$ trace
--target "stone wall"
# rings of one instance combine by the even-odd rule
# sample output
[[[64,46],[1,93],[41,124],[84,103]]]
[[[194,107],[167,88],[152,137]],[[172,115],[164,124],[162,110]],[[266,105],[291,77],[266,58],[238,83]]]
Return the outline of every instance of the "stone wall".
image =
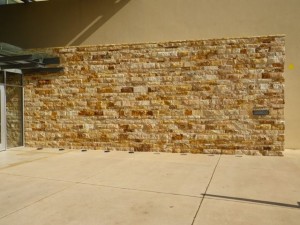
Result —
[[[27,146],[44,147],[58,147],[121,150],[236,154],[237,153],[271,155],[281,155],[284,148],[284,81],[283,73],[284,65],[284,36],[267,36],[260,37],[155,43],[69,47],[47,49],[59,56],[65,69],[63,73],[25,76],[25,140]],[[259,116],[252,114],[255,109],[269,109],[269,115]]]

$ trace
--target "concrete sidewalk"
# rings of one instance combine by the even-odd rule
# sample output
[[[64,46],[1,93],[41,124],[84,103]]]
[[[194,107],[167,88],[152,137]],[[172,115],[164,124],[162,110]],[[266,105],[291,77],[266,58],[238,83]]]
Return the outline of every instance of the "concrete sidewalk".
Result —
[[[0,153],[0,225],[53,225],[57,224],[88,225],[100,224],[109,225],[117,224],[128,225],[142,224],[183,225],[220,225],[224,224],[233,225],[255,225],[259,224],[268,225],[298,225],[300,220],[300,151],[286,150],[283,157],[236,156],[218,155],[205,155],[137,152],[133,154],[126,152],[113,152],[68,150],[48,149],[38,150],[31,148],[17,148]]]

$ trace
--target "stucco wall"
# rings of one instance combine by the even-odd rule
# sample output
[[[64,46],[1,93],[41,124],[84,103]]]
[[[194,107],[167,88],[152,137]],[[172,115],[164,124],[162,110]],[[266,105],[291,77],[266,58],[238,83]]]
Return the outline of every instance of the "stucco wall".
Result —
[[[283,76],[284,62],[284,36],[269,36],[265,37],[168,42],[141,44],[107,45],[55,48],[50,50],[61,57],[66,72],[60,74],[25,76],[25,138],[27,146],[54,147],[153,151],[234,154],[234,153],[273,155],[280,155],[284,147],[284,80]],[[253,116],[253,109],[267,109],[271,114],[263,116]]]
[[[26,48],[45,47],[53,47],[70,45],[105,44],[161,41],[229,37],[250,36],[274,34],[286,34],[286,52],[285,77],[286,81],[285,96],[286,105],[285,109],[286,127],[286,148],[300,148],[300,140],[297,136],[300,132],[300,103],[299,94],[300,78],[299,69],[300,47],[299,43],[300,37],[300,31],[299,27],[300,15],[299,11],[300,5],[300,0],[216,0],[212,1],[202,0],[105,0],[98,1],[89,0],[50,0],[52,1],[29,4],[19,4],[0,7],[0,15],[1,25],[0,40]]]

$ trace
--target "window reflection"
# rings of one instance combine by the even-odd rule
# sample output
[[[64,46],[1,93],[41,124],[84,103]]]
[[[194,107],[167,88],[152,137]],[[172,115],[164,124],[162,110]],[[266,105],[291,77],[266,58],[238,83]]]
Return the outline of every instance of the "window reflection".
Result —
[[[5,88],[6,106],[6,126],[7,148],[23,146],[23,95],[22,78],[22,74],[13,73],[9,72],[4,73],[3,71],[0,71],[0,83],[5,84]],[[0,131],[0,133],[4,131]]]
[[[8,148],[21,146],[23,145],[23,116],[22,109],[23,105],[22,100],[23,96],[22,91],[22,87],[12,86],[8,86],[7,84],[6,89],[6,113],[7,135],[7,146]]]

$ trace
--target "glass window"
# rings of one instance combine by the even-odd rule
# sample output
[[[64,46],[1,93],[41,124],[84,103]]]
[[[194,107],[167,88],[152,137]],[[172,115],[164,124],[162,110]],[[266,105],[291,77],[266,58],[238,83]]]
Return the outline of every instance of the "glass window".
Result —
[[[35,2],[48,1],[46,0],[33,0],[35,1],[29,0],[25,1],[19,0],[0,0],[0,5],[13,4],[22,3],[26,3]]]
[[[14,85],[21,86],[22,84],[22,74],[14,73],[7,72],[6,75],[6,85]]]
[[[22,87],[14,86],[6,86],[6,113],[7,135],[7,147],[9,148],[21,146],[23,145],[23,96]]]
[[[6,134],[7,140],[6,138],[7,148],[23,146],[23,99],[22,74],[6,72],[6,76],[3,71],[0,71],[0,83],[5,85],[6,109]],[[3,132],[0,128],[1,132]]]
[[[2,71],[0,71],[0,82],[1,84],[5,83],[4,80],[4,72]]]

